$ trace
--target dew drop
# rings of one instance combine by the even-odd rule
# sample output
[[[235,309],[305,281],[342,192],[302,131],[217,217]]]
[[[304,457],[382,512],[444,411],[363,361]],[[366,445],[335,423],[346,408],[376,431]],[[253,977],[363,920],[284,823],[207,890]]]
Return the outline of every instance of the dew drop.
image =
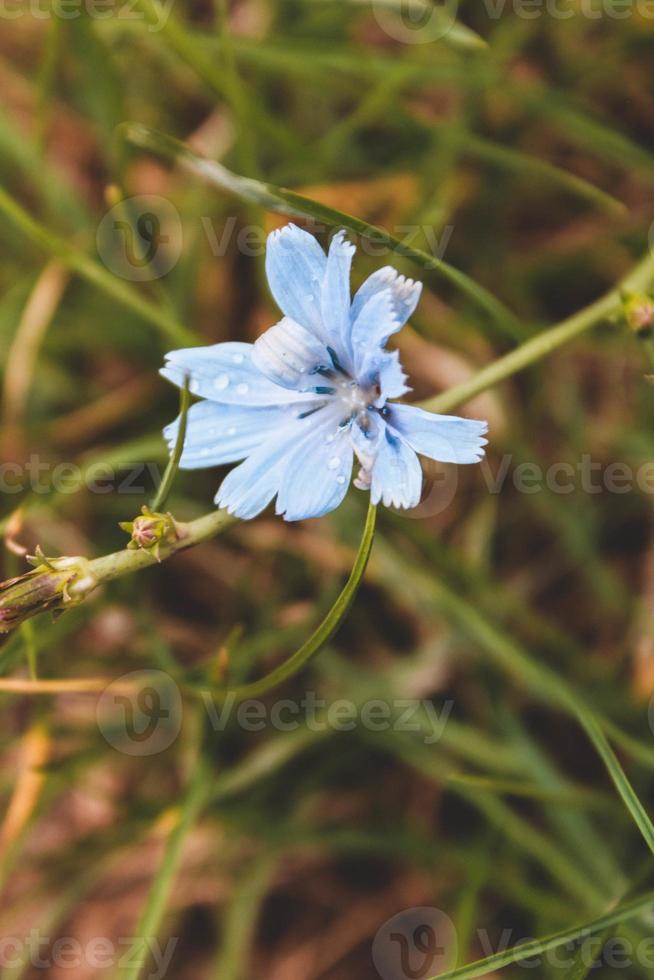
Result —
[[[340,485],[342,485],[346,483],[346,478],[342,475],[337,477],[337,481],[336,482]]]
[[[337,469],[340,465],[340,458],[336,456],[329,459],[328,468],[331,470]]]
[[[244,358],[242,354],[234,354],[232,358],[234,364],[242,364],[244,360]]]
[[[244,395],[248,393],[249,389],[249,385],[244,383],[242,383],[237,386],[236,390],[239,395]]]
[[[230,427],[227,431],[227,436],[234,436],[236,433],[236,428],[234,427]]]
[[[229,386],[230,380],[229,376],[226,374],[221,374],[215,379],[214,384],[214,388],[219,391],[225,390]]]
[[[335,439],[335,435],[331,433],[327,435],[325,439],[326,443],[331,444]]]

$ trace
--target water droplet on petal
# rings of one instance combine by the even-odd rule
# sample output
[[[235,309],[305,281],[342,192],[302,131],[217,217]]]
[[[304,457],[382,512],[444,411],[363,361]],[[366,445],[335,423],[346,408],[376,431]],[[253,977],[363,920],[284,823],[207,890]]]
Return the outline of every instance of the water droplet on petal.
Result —
[[[227,436],[231,436],[230,437],[235,435],[237,431],[235,427],[230,427],[227,431]]]
[[[330,444],[331,443],[335,440],[335,434],[331,433],[327,435],[325,439],[326,443]]]
[[[230,380],[229,376],[226,374],[221,374],[215,379],[214,384],[214,388],[219,391],[225,390],[229,386]]]
[[[342,485],[346,483],[346,478],[342,475],[337,477],[337,484]]]
[[[249,384],[243,383],[237,386],[236,390],[239,395],[244,395],[248,393],[249,389]]]
[[[328,468],[331,470],[337,469],[340,465],[340,458],[336,456],[329,459]]]
[[[243,355],[241,354],[234,354],[232,358],[234,364],[239,364],[243,363],[244,359]]]

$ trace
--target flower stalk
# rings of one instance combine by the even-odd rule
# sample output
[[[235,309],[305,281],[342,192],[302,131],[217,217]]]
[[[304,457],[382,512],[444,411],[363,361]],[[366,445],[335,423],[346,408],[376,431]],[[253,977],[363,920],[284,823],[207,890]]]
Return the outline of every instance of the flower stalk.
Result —
[[[561,347],[572,341],[600,323],[620,314],[623,308],[623,298],[625,294],[640,293],[649,289],[654,282],[654,255],[648,252],[636,266],[632,268],[617,286],[588,306],[555,325],[544,330],[478,371],[470,378],[422,402],[422,407],[430,412],[446,413],[545,358]]]
[[[218,510],[187,523],[175,522],[171,515],[156,514],[142,515],[129,523],[132,539],[126,549],[91,560],[81,557],[46,558],[39,550],[31,561],[35,567],[30,571],[0,584],[0,633],[7,633],[37,614],[48,611],[58,614],[81,603],[100,585],[115,578],[138,571],[169,558],[179,551],[210,539],[235,520],[228,513]],[[134,538],[133,526],[138,529]]]

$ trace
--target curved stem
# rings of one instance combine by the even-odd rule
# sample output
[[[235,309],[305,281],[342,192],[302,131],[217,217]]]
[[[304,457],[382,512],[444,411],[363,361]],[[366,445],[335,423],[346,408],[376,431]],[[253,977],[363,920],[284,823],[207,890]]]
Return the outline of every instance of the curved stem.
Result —
[[[180,391],[180,408],[178,432],[173,452],[170,457],[162,479],[151,506],[152,511],[160,511],[169,496],[182,457],[187,427],[187,417],[190,404],[190,378],[186,376],[183,387]]]
[[[307,641],[291,656],[271,672],[258,680],[232,689],[212,693],[212,699],[218,702],[230,699],[233,703],[264,695],[295,674],[325,645],[341,624],[348,612],[355,597],[367,566],[373,542],[376,522],[376,506],[370,504],[359,550],[347,583],[324,619]]]

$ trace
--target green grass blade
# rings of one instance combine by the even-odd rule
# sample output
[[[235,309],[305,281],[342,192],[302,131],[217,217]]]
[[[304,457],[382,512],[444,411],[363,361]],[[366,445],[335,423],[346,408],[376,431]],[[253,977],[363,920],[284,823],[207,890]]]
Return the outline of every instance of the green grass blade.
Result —
[[[490,165],[524,175],[544,180],[556,185],[580,199],[596,205],[614,215],[624,215],[628,210],[624,203],[586,180],[551,163],[523,152],[511,149],[493,141],[469,132],[461,135],[462,146],[467,153]]]
[[[646,811],[627,777],[600,726],[591,713],[580,707],[577,711],[577,717],[604,763],[619,794],[651,851],[654,853],[654,826]]]
[[[477,810],[524,854],[537,863],[572,897],[592,912],[596,907],[596,888],[585,876],[583,869],[569,852],[561,848],[558,842],[534,826],[533,822],[523,817],[503,801],[492,794],[455,781],[449,782],[451,768],[449,763],[442,755],[407,737],[402,737],[396,732],[389,737],[388,733],[381,732],[370,736],[372,743],[380,745],[407,765],[450,790]]]
[[[456,970],[446,972],[429,980],[469,980],[487,975],[510,964],[541,955],[550,950],[604,931],[611,927],[649,911],[654,905],[654,892],[649,892],[639,898],[619,906],[614,910],[575,928],[567,929],[546,938],[518,945]]]
[[[594,716],[599,724],[614,730],[616,726],[597,713],[593,712],[573,685],[561,677],[549,666],[533,658],[523,646],[500,630],[466,598],[447,586],[443,581],[435,581],[427,574],[405,560],[385,543],[377,551],[377,566],[386,582],[391,583],[397,592],[421,606],[437,610],[480,647],[500,669],[526,687],[539,700],[558,707],[577,719],[579,711],[585,711]],[[654,752],[650,747],[624,735],[622,740],[638,750],[638,759],[650,767],[654,767]]]
[[[36,221],[5,189],[0,187],[0,213],[43,250],[56,257],[79,276],[146,321],[154,325],[167,337],[177,343],[193,344],[198,339],[171,315],[138,293],[131,285],[113,276],[98,263]]]
[[[119,132],[129,143],[175,162],[197,175],[245,201],[285,215],[316,220],[330,228],[343,228],[368,239],[414,261],[425,270],[437,272],[471,300],[511,336],[515,338],[523,335],[523,331],[515,317],[498,299],[464,273],[435,256],[404,243],[383,229],[372,225],[356,217],[327,206],[287,189],[234,174],[218,162],[195,154],[186,146],[175,139],[139,124],[130,123],[120,127]]]
[[[167,902],[180,861],[186,836],[198,815],[209,793],[210,781],[205,765],[198,760],[192,776],[176,822],[168,838],[162,860],[155,877],[144,909],[138,923],[135,934],[140,943],[139,954],[129,958],[134,961],[123,970],[119,968],[116,974],[116,980],[137,980],[146,964],[147,954],[147,942],[155,937],[160,927],[165,911]]]
[[[246,975],[247,964],[252,946],[257,917],[278,864],[279,855],[273,854],[257,856],[245,870],[236,887],[232,898],[222,918],[222,941],[212,968],[208,976],[217,980],[242,980]]]
[[[593,958],[590,963],[587,952],[583,945],[573,957],[573,962],[569,969],[562,976],[562,980],[585,980],[592,973],[595,968]],[[598,953],[602,948],[613,932],[613,928],[608,928],[595,936],[597,943]]]
[[[483,51],[488,49],[488,44],[479,34],[457,20],[450,13],[446,6],[439,7],[425,0],[349,0],[350,6],[373,6],[376,12],[385,9],[400,16],[405,13],[428,14],[430,18],[429,24],[425,26],[429,38],[429,32],[433,32],[433,41],[445,44],[456,50],[469,51]],[[342,0],[310,0],[310,2],[336,3],[340,4]],[[454,9],[458,9],[458,2]]]

